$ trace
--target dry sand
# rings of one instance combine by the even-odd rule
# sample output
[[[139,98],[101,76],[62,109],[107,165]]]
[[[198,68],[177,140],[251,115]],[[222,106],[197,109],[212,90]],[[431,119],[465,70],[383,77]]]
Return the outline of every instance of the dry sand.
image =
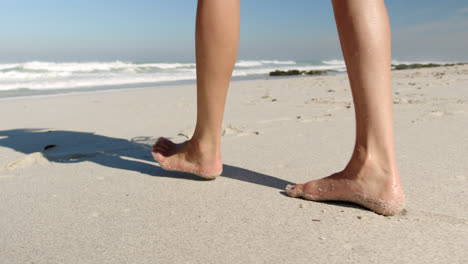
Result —
[[[349,86],[345,75],[238,81],[232,83],[226,109],[222,151],[225,165],[223,175],[214,181],[204,181],[190,175],[162,171],[151,158],[150,147],[158,136],[167,136],[181,142],[192,134],[195,115],[195,85],[173,86],[49,97],[0,100],[0,263],[466,263],[468,256],[468,132],[468,65],[439,68],[398,71],[393,72],[394,104],[397,159],[407,198],[407,211],[402,215],[385,217],[351,204],[313,202],[285,197],[283,190],[287,184],[320,178],[343,168],[351,153],[354,136],[354,116]]]

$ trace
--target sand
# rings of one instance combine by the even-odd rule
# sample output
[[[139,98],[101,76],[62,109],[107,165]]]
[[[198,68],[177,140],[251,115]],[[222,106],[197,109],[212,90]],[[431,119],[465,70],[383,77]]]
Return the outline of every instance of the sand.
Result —
[[[184,85],[33,98],[11,99],[0,102],[0,263],[465,263],[468,258],[468,161],[468,65],[459,66],[398,71],[393,72],[394,105],[397,160],[407,199],[405,212],[399,216],[385,217],[351,204],[313,202],[286,197],[283,189],[288,184],[320,178],[343,168],[351,154],[354,136],[354,115],[349,85],[345,75],[312,77],[276,78],[232,82],[226,107],[222,152],[225,165],[223,174],[214,181],[208,181],[186,174],[162,171],[151,158],[150,147],[160,135],[180,142],[191,136],[194,127],[195,109],[195,85]]]

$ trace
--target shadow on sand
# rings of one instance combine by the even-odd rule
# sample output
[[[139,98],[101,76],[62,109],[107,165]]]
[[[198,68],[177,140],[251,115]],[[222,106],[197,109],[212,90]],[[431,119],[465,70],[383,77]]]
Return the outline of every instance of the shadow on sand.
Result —
[[[11,130],[0,131],[0,146],[10,148],[16,151],[28,154],[40,152],[51,162],[68,163],[76,163],[86,161],[93,162],[108,167],[138,172],[152,176],[159,177],[163,177],[180,178],[190,180],[204,181],[204,179],[198,177],[187,173],[169,172],[162,170],[152,158],[151,153],[151,147],[157,138],[147,137],[136,137],[129,140],[104,136],[86,132],[52,130],[38,129],[15,129]],[[223,167],[223,172],[221,176],[277,189],[284,190],[285,186],[294,183],[271,176],[245,169],[225,164]]]

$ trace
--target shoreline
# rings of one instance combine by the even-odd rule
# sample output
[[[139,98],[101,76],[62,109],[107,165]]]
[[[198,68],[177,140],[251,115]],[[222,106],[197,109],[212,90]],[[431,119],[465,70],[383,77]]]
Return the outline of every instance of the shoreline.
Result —
[[[187,80],[167,81],[146,83],[130,84],[115,85],[92,87],[73,88],[63,89],[49,89],[41,90],[21,89],[0,91],[0,101],[33,97],[39,97],[56,96],[77,94],[90,93],[113,91],[146,88],[152,88],[168,86],[191,85],[196,84],[196,79],[185,79]],[[298,70],[291,66],[291,70],[277,70],[262,74],[258,74],[238,76],[233,76],[231,79],[232,82],[248,80],[253,80],[273,78],[294,78],[308,76],[321,76],[346,74],[346,71],[326,70]],[[392,71],[427,68],[442,67],[451,67],[456,65],[460,66],[468,63],[452,63],[448,64],[428,63],[414,63],[412,64],[404,63],[392,64]]]
[[[105,88],[81,88],[66,90],[50,90],[50,94],[45,92],[49,90],[38,90],[38,92],[42,94],[20,95],[16,96],[16,95],[2,97],[2,92],[0,92],[0,101],[17,100],[31,98],[36,98],[57,97],[71,95],[94,94],[112,92],[133,90],[144,89],[152,89],[164,87],[185,86],[189,86],[196,85],[196,80],[194,79],[192,80],[183,80],[148,84],[148,85],[143,84],[129,87],[126,85],[122,85],[125,87],[114,87],[116,86]],[[311,78],[320,77],[319,75],[307,75],[285,76],[276,76],[272,77],[267,74],[262,75],[242,76],[234,76],[230,79],[232,83],[245,81],[256,80],[285,79],[292,78]],[[346,74],[346,72],[334,72],[328,74],[328,76],[339,75]],[[322,77],[327,75],[320,75]]]

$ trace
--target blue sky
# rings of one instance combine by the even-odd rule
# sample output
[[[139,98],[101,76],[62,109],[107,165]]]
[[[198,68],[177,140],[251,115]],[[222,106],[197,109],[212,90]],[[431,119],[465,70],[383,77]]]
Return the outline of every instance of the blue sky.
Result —
[[[12,1],[0,0],[1,5],[0,14],[0,61],[21,61],[36,60],[59,61],[121,60],[138,61],[194,61],[194,28],[196,1],[182,0],[112,0],[16,0]],[[297,60],[341,58],[341,54],[330,1],[294,0],[241,0],[241,29],[239,59],[292,59]],[[468,61],[468,1],[450,0],[411,0],[390,0],[386,1],[392,27],[393,58],[403,60],[417,60]]]

